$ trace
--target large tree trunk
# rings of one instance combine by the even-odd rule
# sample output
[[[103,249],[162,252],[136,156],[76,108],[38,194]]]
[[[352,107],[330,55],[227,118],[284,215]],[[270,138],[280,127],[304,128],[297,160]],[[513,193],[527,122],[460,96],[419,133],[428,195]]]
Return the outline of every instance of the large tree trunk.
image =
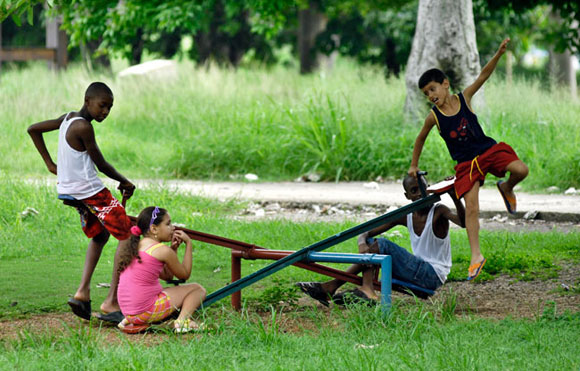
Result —
[[[427,106],[427,102],[418,88],[418,80],[422,73],[431,68],[440,68],[448,77],[453,91],[462,90],[476,79],[481,69],[479,62],[479,56],[477,48],[472,5],[472,0],[419,0],[419,5],[416,30],[413,41],[411,52],[407,64],[406,77],[407,95],[405,105],[405,112],[410,119],[417,120],[424,116]]]
[[[300,10],[299,15],[298,46],[300,61],[300,73],[304,74],[309,73],[316,69],[319,65],[322,58],[322,53],[318,53],[315,49],[316,37],[325,30],[328,21],[325,15],[319,11],[319,8],[316,2],[310,0],[309,8]]]

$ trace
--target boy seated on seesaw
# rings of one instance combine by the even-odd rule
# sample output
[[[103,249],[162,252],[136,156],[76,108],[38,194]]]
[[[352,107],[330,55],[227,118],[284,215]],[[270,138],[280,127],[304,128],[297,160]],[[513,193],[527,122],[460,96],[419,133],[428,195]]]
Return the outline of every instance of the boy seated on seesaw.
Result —
[[[465,227],[465,209],[461,201],[456,198],[453,186],[448,192],[456,206],[456,213],[441,203],[434,204],[401,217],[360,235],[358,241],[359,253],[377,253],[392,256],[392,278],[403,281],[431,290],[435,290],[444,284],[452,266],[449,232],[450,221],[463,228]],[[325,306],[329,305],[329,299],[340,300],[336,292],[346,281],[334,279],[323,283],[317,282],[302,282],[296,283],[302,291]],[[373,287],[373,279],[377,268],[373,265],[353,264],[347,269],[348,273],[357,274],[363,271],[363,285],[351,293],[364,301],[377,300],[378,296]],[[385,238],[374,238],[378,235],[398,225],[408,227],[413,253]],[[402,181],[406,198],[414,202],[421,198],[420,189],[416,178],[409,175]],[[424,178],[419,179],[425,183]]]

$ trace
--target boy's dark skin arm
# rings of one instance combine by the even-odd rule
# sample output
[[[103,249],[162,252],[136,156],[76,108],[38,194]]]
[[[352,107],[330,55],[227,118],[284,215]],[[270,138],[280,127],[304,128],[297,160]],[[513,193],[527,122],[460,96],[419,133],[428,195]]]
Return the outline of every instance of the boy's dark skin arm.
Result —
[[[433,223],[433,230],[435,235],[439,238],[444,238],[447,236],[449,229],[449,222],[452,222],[462,228],[465,228],[465,209],[463,203],[457,199],[453,188],[448,192],[455,205],[456,211],[455,213],[445,205],[440,204],[435,211]]]
[[[87,121],[83,119],[74,122],[70,127],[66,135],[68,143],[75,149],[81,151],[86,150],[98,170],[110,178],[120,182],[118,189],[122,191],[123,195],[128,198],[131,197],[134,191],[135,187],[129,180],[122,175],[109,163],[105,160],[96,142],[93,126]]]
[[[52,120],[48,120],[37,123],[30,126],[27,131],[31,138],[34,144],[44,161],[47,167],[50,172],[56,175],[57,173],[57,166],[52,159],[49,153],[44,140],[43,135],[44,132],[54,131],[59,129],[64,119],[65,115],[63,115],[56,119]]]
[[[98,170],[110,178],[120,182],[118,189],[122,191],[123,195],[128,198],[132,196],[135,186],[126,178],[122,175],[111,165],[105,160],[96,142],[93,126],[85,119],[75,121],[71,124],[66,134],[66,140],[72,148],[78,151],[87,151]],[[57,167],[50,155],[47,148],[43,137],[43,133],[59,129],[66,115],[63,115],[56,119],[43,121],[32,125],[28,128],[28,132],[32,140],[44,161],[49,171],[56,175],[57,173]]]
[[[397,220],[385,223],[385,224],[375,228],[358,236],[357,242],[359,247],[359,253],[370,253],[370,246],[366,242],[367,238],[370,238],[379,235],[396,226],[401,225],[406,226],[406,216],[402,216]]]

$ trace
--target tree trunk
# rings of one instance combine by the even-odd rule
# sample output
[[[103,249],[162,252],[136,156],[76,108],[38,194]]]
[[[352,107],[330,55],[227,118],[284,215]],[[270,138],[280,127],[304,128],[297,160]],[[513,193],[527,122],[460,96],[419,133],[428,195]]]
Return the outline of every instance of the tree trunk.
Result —
[[[131,41],[130,65],[136,65],[141,63],[142,56],[144,48],[145,42],[143,38],[144,33],[142,28],[137,28],[135,39]]]
[[[312,1],[309,4],[309,8],[300,10],[299,14],[298,47],[300,59],[300,73],[304,74],[309,73],[316,69],[319,66],[322,55],[315,50],[316,37],[325,30],[328,21],[325,15],[319,11],[318,4]]]
[[[510,50],[506,50],[506,80],[507,84],[511,86],[511,85],[513,81],[513,63],[514,59],[513,52]]]
[[[550,80],[553,85],[569,87],[572,99],[577,100],[577,90],[576,75],[573,64],[573,54],[568,50],[562,53],[555,52],[553,48],[550,48],[549,53],[548,74],[549,72]],[[560,24],[562,21],[560,14],[552,9],[549,16],[550,20],[556,24]]]
[[[548,66],[549,70],[550,79],[555,86],[564,86],[569,88],[573,100],[577,100],[577,90],[576,75],[572,61],[573,57],[571,53],[567,50],[563,53],[557,53],[552,50],[549,51],[550,58]]]
[[[419,0],[419,5],[416,30],[413,41],[411,52],[407,64],[406,77],[407,95],[405,105],[405,113],[410,120],[417,120],[423,117],[428,106],[426,101],[418,87],[418,80],[422,73],[431,68],[439,68],[446,74],[454,91],[462,90],[476,79],[481,69],[477,47],[471,0]]]

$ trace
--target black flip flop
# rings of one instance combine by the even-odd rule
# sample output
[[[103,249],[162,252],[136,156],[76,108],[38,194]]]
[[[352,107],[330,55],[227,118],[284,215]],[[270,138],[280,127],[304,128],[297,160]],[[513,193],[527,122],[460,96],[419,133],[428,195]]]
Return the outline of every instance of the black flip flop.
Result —
[[[116,325],[120,323],[125,318],[121,311],[114,311],[116,312],[112,312],[105,314],[97,314],[96,316],[99,320],[107,322],[110,322]]]
[[[73,313],[77,316],[81,318],[86,320],[90,320],[91,318],[91,301],[83,301],[72,298],[68,299],[68,304],[71,308]]]
[[[317,282],[298,282],[296,285],[305,293],[325,306],[329,306],[328,300],[330,295],[323,289],[321,284]]]

